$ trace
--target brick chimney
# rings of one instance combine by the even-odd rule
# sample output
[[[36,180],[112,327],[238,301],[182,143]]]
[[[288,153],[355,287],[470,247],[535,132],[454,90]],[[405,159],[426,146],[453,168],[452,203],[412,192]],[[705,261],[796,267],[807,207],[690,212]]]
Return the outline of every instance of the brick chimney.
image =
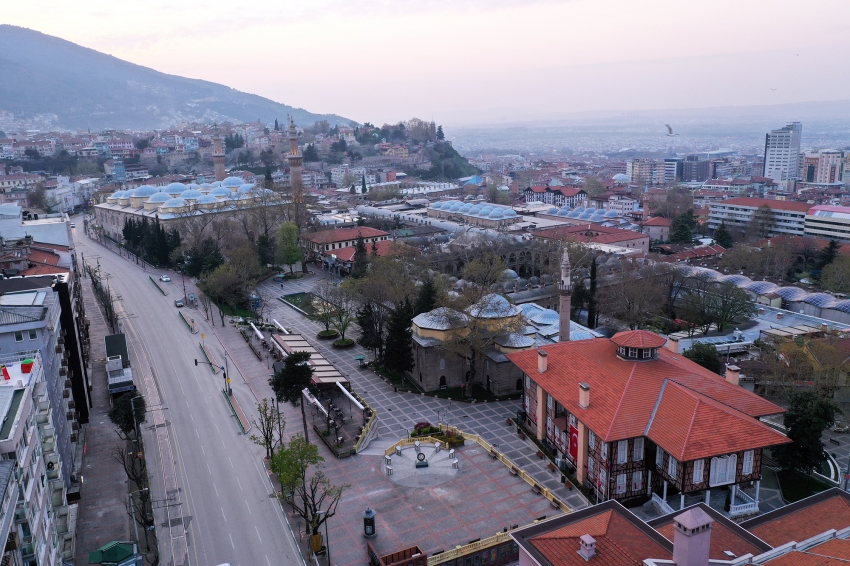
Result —
[[[679,342],[678,338],[669,337],[667,341],[666,348],[672,352],[678,354],[679,352]]]
[[[579,406],[585,410],[589,405],[590,397],[590,387],[586,382],[582,382],[578,384],[580,388],[579,395]]]
[[[577,553],[587,561],[595,555],[595,549],[596,541],[593,537],[588,534],[585,534],[580,537],[580,548]]]
[[[538,352],[538,372],[542,373],[546,372],[548,367],[548,355],[545,350],[539,349]]]
[[[733,385],[739,385],[740,373],[740,368],[734,365],[726,365],[725,379],[729,383]]]
[[[678,566],[709,566],[709,559],[711,532],[711,526],[714,521],[707,513],[697,506],[675,517],[674,521],[673,562]]]

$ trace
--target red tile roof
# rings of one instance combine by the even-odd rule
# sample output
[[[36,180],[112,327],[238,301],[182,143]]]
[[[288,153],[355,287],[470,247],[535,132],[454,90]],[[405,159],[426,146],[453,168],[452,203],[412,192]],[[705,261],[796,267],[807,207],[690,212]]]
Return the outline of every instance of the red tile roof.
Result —
[[[305,239],[317,244],[325,244],[353,240],[360,236],[364,238],[369,238],[385,236],[390,236],[387,232],[369,227],[355,227],[335,229],[306,234]]]
[[[378,256],[390,255],[404,251],[411,251],[415,249],[400,243],[389,240],[375,242]],[[336,255],[338,260],[345,261],[352,261],[356,250],[356,246],[350,246],[327,252]],[[366,244],[367,252],[371,257],[372,251],[372,243]]]
[[[69,273],[70,269],[51,265],[37,264],[19,273],[19,275],[47,275]]]
[[[616,333],[611,339],[615,343],[621,346],[637,348],[659,348],[663,346],[667,340],[661,336],[652,332],[641,330],[634,330]]]
[[[663,348],[658,350],[658,359],[637,361],[620,359],[617,355],[618,346],[611,339],[599,338],[578,342],[563,342],[546,346],[549,370],[542,374],[537,371],[537,353],[535,349],[508,354],[508,358],[558,400],[569,412],[573,413],[605,441],[610,441],[647,435],[655,407],[663,400],[662,388],[677,384],[698,396],[700,403],[691,402],[692,418],[698,423],[699,442],[690,453],[729,453],[729,445],[718,435],[702,439],[706,426],[711,427],[711,419],[729,420],[737,438],[751,433],[770,445],[782,442],[784,437],[766,430],[755,418],[785,412],[782,408],[740,387],[732,385],[719,376],[683,357]],[[585,382],[591,386],[590,406],[583,410],[578,404],[579,382]],[[661,445],[666,450],[682,453],[675,438],[669,438],[669,446]],[[655,411],[655,418],[677,418],[676,414],[668,414],[666,402],[664,412]],[[725,427],[722,423],[713,423],[719,428]]]
[[[642,224],[645,226],[651,226],[672,227],[672,220],[668,218],[660,217],[652,217],[647,220]]]
[[[812,552],[816,552],[817,548],[811,549],[804,552],[794,551],[782,555],[774,559],[764,563],[764,566],[847,566],[848,561],[820,555],[812,554]]]
[[[755,535],[775,547],[791,541],[802,541],[831,529],[842,529],[850,525],[850,498],[836,489],[832,495],[827,494],[823,500],[817,501],[818,495],[808,498],[816,502],[804,500],[777,510],[751,521],[754,525],[742,525]]]
[[[579,537],[588,534],[596,540],[596,554],[589,562],[603,566],[642,566],[644,558],[650,557],[669,560],[672,556],[670,552],[630,522],[611,509],[549,532],[532,537],[528,541],[554,566],[583,566],[589,563],[577,553],[580,546]]]
[[[801,212],[806,212],[813,206],[805,202],[789,201],[744,197],[739,197],[722,201],[716,204],[723,205],[733,205],[753,207],[757,208],[763,205],[768,205],[771,209]]]

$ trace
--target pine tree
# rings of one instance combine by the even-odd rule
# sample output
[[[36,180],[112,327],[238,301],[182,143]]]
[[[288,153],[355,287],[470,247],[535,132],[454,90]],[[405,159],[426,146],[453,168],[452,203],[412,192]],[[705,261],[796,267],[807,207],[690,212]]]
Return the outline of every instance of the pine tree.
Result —
[[[377,242],[373,240],[371,248],[371,257],[373,258],[377,258],[378,256],[378,249]]]
[[[437,288],[432,279],[429,278],[424,281],[420,287],[418,295],[414,304],[413,311],[414,316],[433,310],[436,306],[437,292]]]
[[[597,308],[596,289],[597,291],[597,267],[596,258],[594,257],[591,263],[590,270],[590,281],[587,299],[588,307],[587,326],[592,329],[596,327],[596,321],[598,317]]]
[[[362,176],[361,193],[365,195],[367,192],[367,188],[366,183],[365,176],[366,175]]]
[[[829,241],[828,245],[826,246],[820,251],[817,264],[817,268],[820,270],[833,262],[839,254],[839,244],[835,239]]]
[[[692,234],[695,222],[692,210],[688,210],[687,212],[677,217],[673,222],[670,238],[670,243],[677,243],[690,244],[693,240],[693,236]]]
[[[441,124],[439,127],[438,125],[436,136],[437,140],[441,141],[445,139],[445,136]]]
[[[353,185],[351,185],[349,192],[351,194],[355,194],[355,186]]]
[[[361,330],[361,334],[357,341],[359,345],[372,351],[375,358],[380,358],[382,354],[383,344],[381,329],[377,328],[377,323],[372,303],[366,303],[357,311],[357,323]]]
[[[359,279],[363,277],[367,274],[368,266],[368,254],[364,239],[359,234],[356,242],[351,277],[355,279]]]
[[[274,129],[275,131],[279,131],[280,130],[279,125],[278,119],[275,119],[274,124]]]
[[[387,330],[386,346],[384,364],[388,370],[401,374],[408,372],[413,368],[413,361],[411,329],[413,310],[409,300],[405,299],[404,301],[397,303],[391,314]]]
[[[729,249],[733,244],[733,239],[731,234],[726,227],[725,223],[721,223],[715,231],[714,235],[714,239],[717,244],[726,249]]]

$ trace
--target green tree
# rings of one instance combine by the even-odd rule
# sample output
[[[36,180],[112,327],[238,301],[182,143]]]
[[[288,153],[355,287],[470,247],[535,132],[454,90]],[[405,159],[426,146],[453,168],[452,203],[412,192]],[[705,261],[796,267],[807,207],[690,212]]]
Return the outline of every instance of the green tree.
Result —
[[[280,131],[280,129],[278,119],[275,119],[274,124],[274,130],[276,131]]]
[[[345,286],[334,286],[330,289],[331,293],[331,302],[333,306],[331,313],[331,326],[340,333],[340,340],[346,340],[345,335],[348,329],[355,321],[357,317],[357,304],[355,295],[349,287]]]
[[[688,350],[683,353],[685,357],[705,368],[717,374],[723,374],[724,370],[724,365],[716,348],[713,344],[708,343],[694,342]]]
[[[368,271],[368,253],[363,236],[359,234],[355,245],[355,252],[353,258],[353,264],[351,274],[351,278],[358,279],[365,277]]]
[[[676,217],[673,222],[669,242],[673,243],[691,244],[693,240],[693,231],[696,225],[696,221],[692,209],[688,209],[686,212]]]
[[[746,229],[746,236],[748,241],[759,240],[770,237],[776,222],[775,214],[768,204],[763,204],[755,211]]]
[[[282,434],[286,423],[285,418],[281,412],[276,402],[272,402],[268,399],[264,398],[260,403],[257,403],[258,420],[252,420],[252,424],[259,434],[253,435],[250,437],[252,441],[266,449],[266,458],[271,459],[277,445],[283,442]]]
[[[819,281],[822,288],[829,291],[839,293],[846,293],[850,292],[850,256],[840,255],[824,267],[819,274]]]
[[[136,389],[122,394],[115,399],[111,408],[107,414],[112,422],[126,438],[135,430],[135,426],[144,422],[146,415],[146,406],[144,398]]]
[[[352,184],[350,187],[349,192],[351,195],[355,194],[356,190],[354,185]]]
[[[436,138],[437,140],[442,141],[446,138],[445,137],[441,124],[437,127]]]
[[[269,379],[269,383],[275,393],[277,402],[286,400],[295,404],[301,396],[303,389],[312,387],[311,378],[313,371],[312,367],[308,364],[311,354],[307,352],[294,352],[285,358],[282,368]]]
[[[291,222],[285,222],[279,227],[277,237],[277,259],[280,264],[289,266],[290,274],[294,274],[293,265],[299,263],[303,260],[303,253],[299,244],[299,238],[297,226]]]
[[[733,243],[733,239],[731,234],[726,227],[725,223],[721,223],[715,231],[714,235],[714,239],[718,245],[728,250],[732,247]]]
[[[820,252],[817,259],[816,267],[819,271],[832,263],[839,255],[839,251],[840,247],[837,241],[832,238],[827,245]]]
[[[26,157],[32,160],[38,160],[42,157],[41,156],[38,150],[31,148],[27,148],[29,149],[25,149],[24,154]]]
[[[367,187],[365,178],[365,174],[361,179],[361,194],[367,194]]]
[[[433,279],[429,277],[423,281],[419,288],[417,296],[413,306],[413,316],[432,311],[436,306],[438,291]]]
[[[788,409],[784,416],[784,424],[787,436],[792,442],[772,449],[773,456],[784,470],[792,470],[807,474],[825,459],[825,454],[822,438],[823,433],[835,423],[836,415],[843,413],[833,401],[812,391],[801,390],[790,393]]]
[[[323,459],[319,454],[316,446],[308,442],[300,435],[295,435],[289,442],[275,453],[271,462],[271,471],[277,475],[283,491],[295,513],[303,519],[311,536],[319,536],[322,524],[335,515],[338,504],[348,485],[334,486],[323,472]]]
[[[184,267],[186,274],[194,277],[198,277],[213,270],[224,263],[224,259],[215,241],[211,238],[205,238],[197,244],[189,249],[185,254]]]
[[[309,144],[304,147],[303,153],[303,160],[306,162],[316,162],[320,161],[319,155],[314,145],[313,144]]]
[[[378,320],[375,315],[375,309],[383,307],[374,305],[370,302],[365,302],[358,310],[356,314],[356,321],[361,330],[361,333],[356,342],[361,346],[372,351],[376,358],[382,357],[383,347],[384,343],[383,336],[383,329],[378,327]]]
[[[397,303],[390,316],[387,332],[386,347],[384,366],[389,370],[404,375],[413,368],[413,361],[411,327],[413,315],[413,308],[408,299],[404,301]]]

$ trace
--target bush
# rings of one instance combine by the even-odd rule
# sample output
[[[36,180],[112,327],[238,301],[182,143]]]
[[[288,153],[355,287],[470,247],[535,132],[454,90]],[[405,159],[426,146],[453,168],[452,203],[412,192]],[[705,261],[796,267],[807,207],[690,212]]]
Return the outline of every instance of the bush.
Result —
[[[318,338],[323,339],[328,339],[335,338],[339,336],[339,332],[335,330],[331,329],[332,330],[323,330],[318,333]]]
[[[423,423],[418,423],[416,429],[415,427],[411,436],[415,437],[420,436],[434,436],[434,433],[441,433],[441,429],[438,427],[429,426],[431,425],[428,423],[424,423],[427,426],[421,427],[418,425]]]
[[[415,424],[414,429],[429,428],[431,427],[431,423],[427,421],[423,421]]]
[[[339,339],[333,342],[333,346],[337,348],[345,348],[352,347],[356,342],[352,339],[347,338],[345,339]]]

